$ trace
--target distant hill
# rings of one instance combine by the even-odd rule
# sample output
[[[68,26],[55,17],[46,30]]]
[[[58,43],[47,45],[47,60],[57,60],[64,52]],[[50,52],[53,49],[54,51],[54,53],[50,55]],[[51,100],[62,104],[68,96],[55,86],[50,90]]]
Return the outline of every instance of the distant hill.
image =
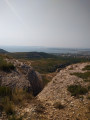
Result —
[[[55,58],[57,56],[54,55],[42,52],[18,52],[16,53],[10,53],[9,55],[15,58],[20,59],[24,58],[25,59],[34,59],[47,58]]]
[[[3,54],[8,53],[8,52],[2,49],[0,49],[0,54]]]

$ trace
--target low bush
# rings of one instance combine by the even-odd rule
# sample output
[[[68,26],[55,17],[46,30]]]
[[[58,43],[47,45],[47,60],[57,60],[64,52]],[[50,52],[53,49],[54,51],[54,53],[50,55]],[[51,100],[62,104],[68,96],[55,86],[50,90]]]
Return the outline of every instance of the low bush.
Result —
[[[10,72],[10,71],[15,69],[15,67],[12,63],[8,63],[3,59],[4,58],[0,56],[0,70],[2,70],[6,72]]]
[[[86,82],[90,82],[90,72],[81,73],[77,72],[79,73],[75,72],[77,73],[71,73],[71,75],[74,75],[80,78],[81,78]]]
[[[45,108],[40,102],[36,107],[36,112],[39,113],[43,113],[45,109]]]
[[[54,107],[58,109],[64,109],[62,108],[66,107],[59,102],[55,102],[57,103],[54,103]]]
[[[69,85],[67,89],[71,94],[73,96],[84,95],[85,94],[89,91],[88,90],[80,85],[70,85],[70,87]]]
[[[73,73],[70,75],[74,75],[83,79],[86,79],[90,77],[90,72],[81,73],[77,72],[79,73]]]
[[[10,63],[6,64],[2,64],[1,68],[0,66],[1,70],[2,70],[6,72],[10,72],[10,71],[15,69],[14,65]]]
[[[90,70],[90,65],[86,65],[88,66],[84,66],[86,67],[82,69],[84,70]]]

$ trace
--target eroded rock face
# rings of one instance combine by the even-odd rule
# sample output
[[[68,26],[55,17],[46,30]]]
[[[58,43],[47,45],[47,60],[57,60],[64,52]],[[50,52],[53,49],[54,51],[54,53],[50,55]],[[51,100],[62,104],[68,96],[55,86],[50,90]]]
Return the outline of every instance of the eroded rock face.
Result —
[[[14,59],[9,62],[11,62],[16,66],[16,70],[12,71],[11,73],[7,73],[0,71],[0,82],[1,86],[8,86],[12,88],[19,88],[28,89],[29,93],[30,92],[32,91],[34,95],[36,95],[41,91],[43,87],[42,82],[42,78],[40,74],[38,72],[34,71],[32,67],[28,65],[27,65],[24,63],[17,60],[14,60]]]
[[[36,73],[33,69],[30,69],[29,73],[28,71],[28,79],[32,87],[33,93],[35,96],[40,92],[41,92],[42,88],[43,88],[41,75],[37,72]]]

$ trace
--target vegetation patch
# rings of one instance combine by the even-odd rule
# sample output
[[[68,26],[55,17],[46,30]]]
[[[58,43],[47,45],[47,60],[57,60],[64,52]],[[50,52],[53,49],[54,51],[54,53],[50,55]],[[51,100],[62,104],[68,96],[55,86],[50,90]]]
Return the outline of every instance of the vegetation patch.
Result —
[[[35,70],[43,74],[51,73],[56,71],[58,68],[62,68],[66,66],[67,65],[65,64],[70,64],[68,63],[64,60],[62,59],[57,59],[59,58],[55,59],[57,58],[52,58],[48,59],[44,59],[36,60],[31,61],[31,64]]]
[[[87,72],[83,73],[73,73],[70,75],[74,75],[81,78],[86,82],[90,82],[90,72]]]
[[[41,114],[45,111],[45,107],[40,103],[36,106],[36,109],[35,109],[37,113],[40,113]]]
[[[43,84],[44,86],[48,84],[50,80],[46,77],[48,76],[44,74],[42,76]]]
[[[57,103],[54,103],[54,107],[57,109],[64,109],[66,107],[59,102],[55,102]]]
[[[84,66],[86,67],[82,69],[84,70],[90,70],[90,65],[86,65],[88,66]]]
[[[35,59],[48,58],[56,58],[56,56],[54,55],[42,52],[18,52],[14,53],[9,53],[8,55],[18,59]]]
[[[15,116],[15,106],[20,104],[24,105],[25,101],[27,101],[27,102],[31,100],[33,97],[31,94],[26,92],[26,90],[18,89],[12,89],[8,87],[3,86],[2,88],[0,85],[0,111],[5,111],[5,112],[9,118],[11,115],[11,119],[14,114]],[[16,119],[14,120],[18,120],[20,119]]]
[[[4,110],[8,116],[11,115],[12,115],[16,112],[14,110],[14,106],[12,102],[13,101],[9,101],[11,100],[7,97],[4,97],[2,100],[2,102]]]
[[[8,63],[4,60],[2,56],[0,56],[0,70],[2,70],[6,72],[10,72],[10,71],[15,69],[15,67],[12,63]]]
[[[86,94],[88,91],[88,90],[80,85],[70,85],[70,87],[69,85],[67,89],[71,94],[71,96],[77,96]]]
[[[32,59],[31,64],[35,70],[43,74],[46,73],[44,74],[49,73],[55,72],[57,69],[61,69],[64,68],[68,65],[76,63],[85,62],[90,61],[90,60],[89,60],[85,58],[79,58],[69,57],[65,57],[57,56],[59,57],[51,58],[46,58],[36,59]]]

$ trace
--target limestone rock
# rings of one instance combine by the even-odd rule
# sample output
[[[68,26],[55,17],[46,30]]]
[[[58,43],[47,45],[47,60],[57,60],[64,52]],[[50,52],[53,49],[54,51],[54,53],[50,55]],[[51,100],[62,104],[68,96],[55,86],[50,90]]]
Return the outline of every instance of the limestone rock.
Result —
[[[30,92],[32,91],[34,95],[37,95],[42,89],[43,88],[42,79],[41,75],[37,72],[30,66],[23,62],[17,61],[19,60],[11,59],[12,60],[7,59],[7,62],[10,62],[14,64],[16,68],[15,70],[9,73],[7,73],[0,71],[0,82],[1,86],[7,86],[13,88],[17,88],[28,89],[29,93]]]

